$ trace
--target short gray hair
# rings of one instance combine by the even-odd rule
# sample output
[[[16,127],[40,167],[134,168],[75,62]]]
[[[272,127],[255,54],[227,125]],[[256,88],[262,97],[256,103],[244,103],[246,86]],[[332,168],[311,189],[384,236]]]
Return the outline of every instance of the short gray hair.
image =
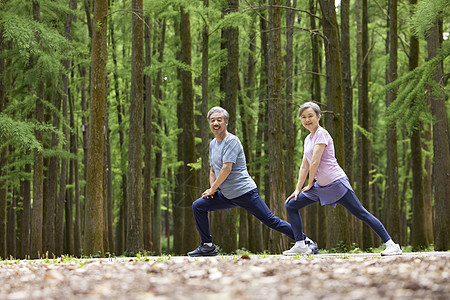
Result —
[[[312,108],[315,112],[318,117],[320,118],[321,116],[321,111],[320,106],[313,102],[306,102],[301,106],[299,110],[298,117],[301,118],[301,116],[304,110],[308,108]]]
[[[211,108],[208,113],[207,116],[208,122],[210,118],[210,116],[214,113],[223,113],[223,114],[225,121],[228,121],[229,119],[229,113],[224,108],[217,106],[212,108]]]

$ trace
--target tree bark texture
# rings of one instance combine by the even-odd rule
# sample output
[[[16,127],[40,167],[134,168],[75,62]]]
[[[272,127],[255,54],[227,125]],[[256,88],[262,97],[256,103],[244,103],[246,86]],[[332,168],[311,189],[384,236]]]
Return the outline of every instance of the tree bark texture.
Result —
[[[0,258],[5,259],[6,257],[6,226],[7,218],[6,214],[7,200],[7,180],[1,180],[0,183]],[[7,147],[3,147],[0,150],[0,177],[7,176],[7,159],[8,151]],[[6,101],[5,86],[3,79],[0,79],[0,113],[4,110],[6,106]],[[6,47],[3,41],[3,31],[4,30],[0,29],[0,55],[2,54]],[[5,60],[2,55],[0,57],[0,73],[3,74],[5,67]]]
[[[128,217],[126,249],[132,253],[136,253],[143,248],[142,189],[142,137],[143,115],[143,71],[144,59],[143,36],[143,0],[132,0],[132,6],[134,13],[132,17],[132,63],[130,106],[129,154],[128,163],[128,186],[127,190],[128,208]]]
[[[293,40],[295,17],[295,12],[290,9],[286,9],[286,45],[285,66],[286,64],[285,73],[285,100],[286,98],[285,107],[285,112],[283,120],[285,125],[284,130],[286,138],[286,143],[285,147],[286,151],[285,162],[286,190],[287,196],[295,190],[295,184],[296,180],[295,160],[296,151],[295,146],[295,132],[293,115],[297,115],[293,111],[293,60],[294,56],[293,45]],[[288,7],[296,8],[297,1],[295,0],[291,1],[287,0],[286,5]]]
[[[422,121],[414,128],[410,138],[411,155],[412,175],[412,188],[413,192],[412,205],[411,241],[411,243],[414,249],[419,250],[423,247],[427,247],[429,242],[427,228],[425,200],[424,188],[423,177],[424,179],[423,168],[424,170],[422,155],[421,133]],[[411,71],[419,66],[419,39],[413,35],[410,38],[409,69]],[[418,0],[410,0],[411,7],[416,4]]]
[[[186,188],[184,198],[184,206],[183,204],[185,218],[184,223],[185,228],[191,229],[196,228],[192,211],[192,203],[197,199],[199,192],[197,189],[197,173],[188,165],[196,161],[195,149],[194,99],[192,77],[192,72],[189,70],[181,70],[182,98],[184,118],[182,138],[184,146],[184,163]],[[181,40],[181,62],[189,68],[191,65],[191,43],[190,20],[190,14],[181,8],[181,28],[180,32]],[[185,230],[183,240],[183,247],[185,251],[193,249],[197,246],[198,238],[188,230]]]
[[[369,53],[368,10],[368,4],[367,0],[362,0],[362,30],[361,53],[363,58],[362,65],[361,76],[362,90],[360,95],[360,99],[358,107],[358,120],[359,124],[367,133],[371,132],[370,125],[370,120],[371,116],[369,98],[369,61],[368,57]],[[371,160],[371,142],[368,136],[364,132],[359,135],[360,143],[359,151],[360,165],[359,171],[360,173],[360,183],[359,187],[360,201],[367,210],[371,211],[371,196],[369,183],[371,180],[370,176]],[[364,249],[374,246],[373,233],[372,229],[367,224],[362,224],[362,243],[361,247]]]
[[[87,174],[85,208],[85,224],[84,247],[84,254],[89,255],[94,255],[99,253],[104,254],[103,243],[103,175],[104,126],[106,90],[106,80],[107,76],[106,72],[107,50],[107,24],[108,0],[96,0],[94,7],[93,34],[92,38],[91,81],[91,95],[89,121],[89,129],[88,142],[89,148],[87,160]]]
[[[144,74],[145,91],[144,128],[145,149],[144,156],[144,176],[143,199],[143,234],[144,250],[152,250],[152,212],[151,208],[152,196],[152,168],[153,170],[152,157],[153,129],[152,123],[153,119],[152,111],[153,107],[152,90],[152,77],[148,74]],[[151,23],[150,17],[146,17],[144,26],[145,44],[145,67],[147,68],[151,67],[152,52],[151,45],[152,40]]]
[[[450,225],[450,215],[449,217],[450,205],[449,199],[450,191],[450,159],[448,123],[448,119],[445,101],[445,94],[443,90],[441,95],[431,94],[431,111],[435,119],[433,126],[433,183],[435,207],[434,231],[435,251],[446,251],[450,249],[450,235],[449,231]],[[439,23],[436,19],[435,25],[431,28],[427,39],[428,57],[430,59],[437,56],[441,41],[442,32],[441,32]],[[443,75],[443,65],[439,64],[434,73],[433,80],[440,85]]]
[[[41,151],[34,149],[34,156],[33,181],[33,205],[32,212],[30,258],[39,258],[42,253],[43,242],[42,238],[43,224],[43,206],[44,176],[44,164],[43,155]],[[36,121],[42,123],[44,120],[44,107],[42,101],[44,97],[44,83],[43,78],[37,81],[36,90]],[[34,20],[40,22],[40,7],[39,2],[33,0],[33,12]],[[40,130],[36,130],[35,134],[37,141],[43,144],[43,132]],[[36,33],[37,40],[40,41],[40,39]]]
[[[284,207],[285,193],[285,172],[283,164],[283,130],[282,126],[283,122],[282,87],[282,59],[281,55],[282,51],[281,40],[281,9],[275,6],[281,6],[281,0],[269,0],[269,32],[268,87],[268,136],[269,170],[270,194],[269,206],[273,213],[283,219],[287,219]],[[269,236],[269,251],[279,253],[288,246],[288,240],[278,232],[271,230]]]
[[[387,130],[386,148],[387,154],[387,174],[385,206],[387,207],[386,216],[386,228],[394,241],[398,241],[401,239],[399,198],[398,177],[397,131],[395,124],[394,124],[392,127]],[[387,84],[397,79],[397,56],[398,42],[397,19],[397,0],[389,0],[389,39],[390,43],[389,52],[389,63],[387,77]],[[386,105],[388,106],[393,102],[396,97],[396,91],[391,91],[386,94]]]
[[[333,138],[336,158],[340,165],[345,166],[344,142],[342,80],[341,65],[339,46],[339,40],[337,22],[334,1],[323,0],[319,0],[323,18],[322,19],[323,32],[326,38],[325,45],[326,66],[327,80],[325,91],[327,99],[327,110],[333,114],[325,117],[325,126]],[[327,242],[326,247],[329,248],[335,247],[341,241],[346,245],[350,245],[349,234],[349,224],[346,219],[346,210],[339,206],[334,209],[327,209]]]

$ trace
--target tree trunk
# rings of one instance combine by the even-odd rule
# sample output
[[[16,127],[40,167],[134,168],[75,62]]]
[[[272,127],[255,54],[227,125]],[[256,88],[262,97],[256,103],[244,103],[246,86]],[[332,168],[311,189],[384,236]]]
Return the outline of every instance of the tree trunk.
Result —
[[[7,210],[7,257],[17,257],[16,254],[16,250],[17,246],[16,239],[17,234],[16,229],[16,216],[17,204],[16,191],[13,189],[11,192],[12,195],[10,199],[11,199],[9,206]],[[10,153],[13,153],[12,149],[11,149]]]
[[[55,239],[56,217],[57,191],[58,185],[59,158],[55,156],[51,156],[49,159],[49,163],[47,169],[48,173],[47,188],[47,197],[44,197],[44,221],[43,248],[44,254],[52,256],[56,254],[55,249]],[[61,104],[61,95],[57,95],[53,103],[57,112],[53,112],[53,127],[59,129],[60,124],[59,115]],[[51,144],[50,146],[52,150],[57,151],[59,142],[57,133],[52,133]]]
[[[450,249],[450,235],[449,231],[450,225],[450,215],[449,217],[450,206],[448,198],[450,194],[450,160],[448,122],[444,90],[441,94],[431,93],[431,112],[435,119],[433,126],[433,182],[435,206],[434,234],[435,248],[436,251],[446,251]],[[430,30],[427,39],[428,59],[431,59],[438,55],[438,51],[440,48],[441,42],[440,38],[442,34],[438,20],[436,20],[434,25]],[[441,62],[436,69],[433,76],[433,80],[440,84],[443,74],[443,66]]]
[[[152,226],[151,209],[152,173],[152,144],[153,140],[152,113],[152,79],[150,75],[144,73],[145,93],[144,126],[145,149],[144,156],[144,177],[143,200],[143,230],[144,250],[152,251]],[[151,21],[150,17],[146,17],[145,20],[144,30],[145,36],[145,64],[146,68],[151,67],[152,52],[151,51],[151,41],[152,35],[150,25],[151,27]]]
[[[427,234],[426,212],[423,180],[424,176],[423,171],[423,165],[421,139],[421,132],[422,122],[420,122],[416,128],[414,128],[410,138],[411,150],[412,178],[412,188],[413,192],[412,205],[411,239],[411,244],[415,250],[419,250],[423,247],[427,247],[429,242]],[[412,35],[410,39],[409,70],[411,71],[419,66],[419,41],[416,36]],[[413,6],[417,3],[417,0],[410,0],[410,5]]]
[[[162,177],[162,159],[163,145],[159,137],[156,141],[158,150],[155,151],[155,176],[158,180],[153,201],[152,210],[153,217],[152,230],[153,247],[152,248],[155,253],[161,253],[161,195],[162,185],[161,181]],[[158,46],[158,62],[162,63],[164,59],[164,55],[166,32],[166,20],[164,19],[161,25],[161,33],[160,42]],[[162,105],[163,95],[161,88],[163,75],[161,68],[157,74],[155,93],[157,101],[157,104]],[[157,123],[160,130],[159,136],[163,135],[164,126],[162,116],[162,110],[158,109]]]
[[[192,78],[192,74],[190,70],[181,70],[182,100],[183,106],[184,122],[182,127],[183,131],[182,135],[182,139],[184,146],[184,171],[186,186],[184,197],[184,227],[190,229],[196,228],[191,208],[193,202],[197,199],[199,192],[196,188],[197,184],[196,172],[188,165],[196,162],[195,148],[194,100]],[[181,62],[190,68],[191,64],[191,49],[190,14],[181,8],[181,28],[180,32],[181,42]],[[183,250],[187,251],[193,249],[197,246],[198,238],[192,234],[190,230],[185,230],[183,238]]]
[[[0,259],[6,259],[6,242],[7,236],[6,232],[7,212],[7,191],[8,185],[6,180],[0,180]],[[3,146],[0,150],[0,178],[7,175],[8,153],[8,148]],[[6,105],[5,85],[3,79],[4,78],[0,78],[0,114],[5,109]],[[6,48],[3,41],[3,29],[0,29],[0,55],[3,55],[4,48]],[[5,67],[5,61],[3,57],[4,56],[0,56],[0,74],[3,74]]]
[[[269,111],[268,126],[269,133],[268,137],[269,167],[270,195],[270,207],[273,213],[283,219],[286,219],[286,212],[283,206],[285,195],[285,171],[283,165],[283,131],[282,126],[283,122],[282,87],[281,26],[281,9],[272,5],[281,6],[281,0],[269,0],[269,38],[268,83],[268,113]],[[269,249],[271,252],[280,253],[288,247],[288,240],[278,232],[271,230],[269,237]]]
[[[124,142],[123,119],[123,107],[121,97],[121,92],[119,88],[119,79],[117,59],[114,26],[112,20],[114,19],[110,19],[110,26],[109,24],[112,52],[112,57],[114,69],[113,75],[114,79],[114,88],[117,106],[117,113],[120,156],[120,168],[122,181],[121,182],[121,201],[119,201],[119,213],[118,220],[115,231],[115,254],[122,254],[125,249],[126,224],[127,224],[126,218],[127,186],[127,175],[125,171],[126,162],[124,145],[125,141]]]
[[[106,88],[107,35],[107,24],[108,0],[96,0],[94,7],[94,12],[92,45],[91,80],[91,96],[89,120],[89,129],[88,142],[89,148],[87,162],[87,174],[85,208],[85,224],[84,251],[86,255],[95,255],[99,253],[104,254],[103,245],[103,174],[104,127]]]
[[[385,207],[387,207],[386,214],[386,223],[385,225],[393,240],[398,241],[401,239],[399,198],[398,183],[398,166],[397,143],[397,130],[395,125],[391,125],[393,126],[387,130],[387,137],[386,141],[387,145],[386,149],[387,153],[387,174]],[[389,52],[389,63],[386,83],[394,82],[397,78],[397,51],[398,45],[397,22],[397,0],[389,0],[389,39],[390,43]],[[386,94],[386,106],[389,106],[393,102],[396,97],[396,91],[391,91]]]
[[[295,16],[295,12],[290,9],[286,9],[286,51],[285,62],[286,66],[285,85],[285,93],[286,97],[285,112],[283,120],[284,124],[284,131],[286,135],[286,143],[285,147],[286,151],[285,162],[286,194],[288,195],[292,193],[295,189],[296,176],[295,175],[295,156],[296,152],[295,145],[295,134],[293,112],[293,56],[294,58],[293,49],[293,39]],[[293,0],[291,6],[291,0],[286,0],[286,6],[289,7],[296,8],[297,1]]]
[[[174,239],[173,252],[176,254],[184,254],[186,253],[183,248],[184,228],[184,221],[185,217],[183,207],[184,207],[185,187],[185,168],[181,165],[176,172],[175,179],[175,197],[173,197],[172,207],[173,213],[173,225],[174,229],[173,235]],[[177,122],[178,128],[183,128],[185,121],[184,107],[181,99],[181,91],[177,90]],[[177,148],[177,160],[184,163],[184,154],[185,146],[181,134],[178,139]],[[181,41],[180,33],[181,27],[176,17],[174,23],[174,31],[176,40]],[[177,70],[177,79],[181,82],[181,71],[179,67]],[[181,53],[177,49],[176,56],[176,60],[181,60]]]
[[[341,46],[342,72],[343,94],[343,114],[344,126],[345,164],[344,169],[351,183],[353,183],[353,112],[353,92],[351,74],[351,62],[350,39],[350,25],[349,21],[350,13],[350,0],[343,0],[341,3]]]
[[[322,20],[323,32],[326,37],[325,46],[326,63],[327,81],[325,91],[327,99],[327,110],[332,112],[332,115],[325,117],[325,124],[327,129],[333,138],[334,142],[336,157],[341,166],[345,166],[344,141],[342,81],[341,64],[339,48],[339,39],[335,7],[333,1],[319,0],[323,17]],[[350,245],[349,234],[349,224],[346,219],[346,213],[343,207],[338,206],[336,209],[328,209],[327,213],[327,248],[335,247],[341,241],[346,245]]]
[[[129,148],[128,169],[128,186],[127,190],[128,208],[127,212],[128,216],[126,250],[131,253],[136,253],[143,248],[142,189],[142,136],[143,114],[143,66],[144,62],[143,39],[143,0],[132,0],[132,9],[135,12],[132,17],[132,64],[130,106]]]
[[[38,258],[43,254],[42,249],[43,243],[42,239],[43,223],[43,206],[44,176],[44,168],[43,153],[36,148],[34,152],[33,187],[33,207],[32,212],[31,235],[31,247],[30,258]],[[43,78],[37,81],[36,92],[36,122],[44,122],[44,107],[42,102],[44,97],[44,83]],[[33,0],[33,15],[35,21],[40,22],[40,7],[39,2]],[[39,143],[43,144],[43,131],[39,130],[35,131],[36,138]],[[36,32],[37,41],[40,41],[40,38]]]
[[[358,121],[362,129],[367,132],[371,132],[370,125],[370,120],[371,116],[369,98],[369,61],[368,57],[369,53],[368,22],[368,5],[367,0],[362,0],[362,29],[361,54],[363,58],[361,74],[362,91],[360,97],[358,109]],[[360,161],[359,165],[360,179],[359,191],[360,195],[360,200],[363,205],[368,211],[372,211],[371,206],[371,196],[369,183],[371,180],[370,176],[371,162],[371,142],[366,134],[359,134],[359,140],[360,148],[358,148]],[[374,246],[373,231],[367,224],[362,224],[362,243],[361,247],[364,249]]]

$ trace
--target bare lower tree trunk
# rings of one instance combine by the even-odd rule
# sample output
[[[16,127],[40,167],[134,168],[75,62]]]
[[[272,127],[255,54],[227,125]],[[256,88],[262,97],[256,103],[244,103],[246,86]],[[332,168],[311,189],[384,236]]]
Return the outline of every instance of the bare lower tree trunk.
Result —
[[[6,226],[7,218],[6,214],[7,202],[7,180],[0,180],[0,259],[6,259]],[[0,150],[0,177],[3,177],[7,175],[7,163],[8,147],[2,146]],[[2,78],[0,80],[0,113],[5,109],[6,105],[5,85]],[[2,54],[5,49],[3,38],[3,31],[4,30],[0,29],[0,54]],[[2,75],[5,68],[5,63],[4,58],[0,55],[0,72]]]
[[[362,55],[363,59],[361,72],[362,90],[358,108],[358,120],[361,127],[367,132],[371,131],[370,126],[371,112],[370,114],[369,91],[369,61],[368,57],[369,53],[368,10],[368,5],[367,0],[362,0]],[[360,134],[360,149],[358,150],[360,153],[360,177],[361,179],[359,188],[360,200],[363,205],[367,210],[371,211],[371,196],[369,183],[371,180],[370,176],[371,164],[371,143],[368,136],[364,134]],[[365,249],[374,246],[373,232],[369,226],[363,223],[362,228],[362,243],[361,247]]]
[[[41,151],[35,149],[34,152],[33,186],[33,207],[32,212],[31,235],[31,250],[30,254],[31,258],[39,258],[42,253],[43,242],[42,238],[43,224],[43,206],[44,176],[44,166],[43,155]],[[44,107],[42,101],[44,97],[44,83],[43,78],[37,81],[36,92],[36,122],[44,122]],[[40,7],[39,2],[33,0],[33,12],[34,20],[40,22]],[[36,130],[35,134],[38,142],[43,144],[43,131]],[[38,36],[37,40],[41,40]]]
[[[286,137],[286,143],[285,147],[286,151],[285,162],[286,190],[286,194],[288,195],[294,191],[296,179],[295,173],[295,153],[296,155],[295,142],[294,122],[293,113],[293,60],[294,56],[293,49],[293,38],[295,18],[295,14],[293,10],[287,8],[286,13],[286,24],[287,28],[286,33],[286,51],[285,62],[286,66],[285,73],[285,95],[286,100],[285,105],[285,112],[283,120],[284,124],[284,130]],[[291,6],[291,1],[287,0],[286,6],[296,8],[297,1],[293,0]]]
[[[418,250],[423,247],[427,247],[429,242],[427,234],[427,229],[425,199],[423,177],[424,179],[423,170],[422,148],[421,139],[421,133],[422,121],[416,128],[414,128],[410,138],[412,173],[412,188],[413,192],[412,205],[411,241],[414,250]],[[419,66],[419,40],[415,35],[411,35],[410,40],[409,71],[411,71]],[[412,6],[416,4],[418,0],[409,0]]]
[[[388,231],[393,239],[399,241],[401,237],[400,221],[399,216],[400,215],[398,181],[397,132],[396,126],[394,125],[387,130],[387,137],[386,141],[387,145],[387,175],[386,190],[385,207],[387,207],[386,216],[386,227]],[[389,39],[390,43],[389,52],[389,64],[387,74],[387,84],[397,79],[397,52],[398,44],[397,21],[397,0],[389,0]],[[396,91],[389,91],[386,96],[386,105],[388,106],[393,102],[396,97]]]
[[[132,63],[130,107],[129,149],[128,170],[128,177],[127,196],[128,202],[127,211],[128,217],[126,241],[126,250],[131,253],[138,253],[143,247],[142,185],[142,136],[143,114],[143,66],[144,62],[143,33],[143,24],[142,20],[143,12],[143,0],[132,0],[132,7],[135,12],[132,17]]]
[[[435,204],[435,218],[434,229],[435,251],[446,251],[450,249],[450,235],[449,231],[450,225],[450,218],[449,214],[450,208],[449,198],[450,192],[450,158],[448,124],[448,119],[445,101],[445,94],[443,90],[441,95],[431,94],[431,111],[435,119],[433,126],[433,184]],[[434,25],[430,30],[427,40],[428,58],[430,59],[438,55],[438,50],[440,49],[442,33],[441,25],[437,19]],[[441,62],[436,69],[433,76],[433,80],[439,85],[443,76],[443,66]]]
[[[107,24],[108,0],[96,0],[94,7],[94,17],[93,24],[97,24],[93,27],[92,47],[91,78],[91,99],[90,104],[88,144],[89,148],[87,162],[87,174],[85,208],[85,222],[84,251],[86,255],[104,254],[103,241],[103,173],[104,127],[106,88],[107,32]]]
[[[155,165],[154,167],[155,177],[159,179],[157,185],[153,199],[152,210],[153,221],[152,224],[152,234],[153,246],[152,248],[155,253],[161,253],[161,199],[162,185],[161,181],[162,177],[162,159],[163,145],[161,139],[156,140],[157,145],[155,153]],[[166,34],[166,21],[165,18],[162,22],[161,27],[160,39],[158,47],[158,62],[162,63],[164,59],[164,54]],[[157,104],[161,107],[163,104],[163,94],[161,89],[162,81],[162,70],[160,69],[157,75],[155,87],[155,92]],[[162,135],[164,131],[164,127],[162,113],[162,109],[158,109],[157,122],[158,126],[160,129],[160,135]]]
[[[184,171],[186,186],[184,197],[184,227],[189,228],[195,228],[195,223],[191,208],[193,202],[197,199],[199,192],[197,189],[197,172],[188,166],[196,161],[195,149],[194,99],[193,91],[192,74],[191,70],[181,70],[182,99],[184,118],[182,138],[184,146]],[[180,32],[181,42],[181,62],[187,66],[191,66],[191,41],[190,14],[181,8],[181,28]],[[196,247],[198,240],[197,236],[192,234],[189,230],[185,230],[183,238],[183,250],[187,251]]]
[[[150,75],[144,73],[145,91],[144,128],[145,147],[144,160],[145,165],[144,170],[143,206],[143,229],[144,249],[150,251],[152,250],[152,224],[151,209],[152,173],[152,153],[153,133],[152,118],[153,120],[152,111],[152,79]],[[151,21],[150,17],[145,17],[146,22],[144,30],[145,36],[145,64],[146,68],[150,68],[152,59],[151,44],[152,34],[150,26],[151,26]]]
[[[283,133],[282,126],[283,122],[282,87],[281,28],[281,9],[277,6],[281,6],[281,0],[269,0],[269,49],[268,82],[268,110],[269,114],[268,123],[268,130],[269,134],[268,138],[269,166],[270,196],[270,207],[273,213],[283,219],[286,219],[286,212],[283,206],[285,195],[285,172],[283,164],[283,151],[282,147]],[[269,236],[269,251],[278,253],[287,248],[288,242],[287,238],[283,238],[279,232],[271,230]]]

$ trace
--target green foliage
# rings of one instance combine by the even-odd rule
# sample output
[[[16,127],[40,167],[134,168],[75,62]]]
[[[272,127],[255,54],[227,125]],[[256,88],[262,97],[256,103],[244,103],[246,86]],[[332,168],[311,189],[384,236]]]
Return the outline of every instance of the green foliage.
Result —
[[[417,3],[414,14],[412,18],[413,33],[420,38],[426,36],[428,30],[433,26],[435,21],[439,19],[447,19],[450,15],[450,0],[429,0],[425,1],[418,1],[418,5]]]
[[[4,114],[0,114],[0,147],[2,148],[10,144],[12,144],[17,148],[23,151],[30,151],[35,149],[39,151],[43,150],[42,146],[36,139],[34,134],[34,130],[44,127],[28,122],[15,120]]]
[[[388,126],[396,122],[401,126],[405,125],[410,130],[415,127],[420,118],[425,117],[430,117],[426,103],[427,91],[430,86],[432,87],[431,93],[442,97],[442,92],[440,87],[433,79],[433,75],[437,66],[450,55],[450,42],[444,42],[438,56],[407,73],[395,81],[386,86],[387,91],[398,89],[398,95],[394,102],[388,107],[386,119]]]

